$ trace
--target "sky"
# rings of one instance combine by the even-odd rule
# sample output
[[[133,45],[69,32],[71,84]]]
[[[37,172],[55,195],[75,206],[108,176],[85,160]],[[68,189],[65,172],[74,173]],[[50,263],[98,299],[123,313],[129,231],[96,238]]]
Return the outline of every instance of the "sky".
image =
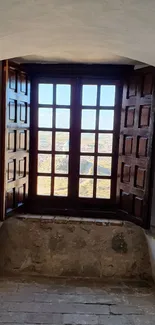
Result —
[[[82,106],[81,118],[81,128],[86,130],[88,129],[95,130],[96,124],[96,117],[97,85],[83,85],[82,92],[82,99],[81,108]],[[62,105],[62,108],[56,109],[56,127],[61,128],[69,128],[70,122],[70,109],[63,108],[63,105],[69,105],[71,104],[70,100],[71,86],[67,85],[58,84],[56,87],[56,105]],[[38,99],[39,104],[45,105],[43,106],[45,107],[39,108],[39,120],[38,127],[52,127],[52,109],[45,106],[48,105],[53,105],[53,84],[39,84]],[[109,107],[115,105],[115,85],[105,85],[100,88],[100,95],[99,106],[104,106]],[[99,113],[99,130],[112,130],[113,126],[114,110],[103,109]],[[90,105],[93,109],[89,109]]]

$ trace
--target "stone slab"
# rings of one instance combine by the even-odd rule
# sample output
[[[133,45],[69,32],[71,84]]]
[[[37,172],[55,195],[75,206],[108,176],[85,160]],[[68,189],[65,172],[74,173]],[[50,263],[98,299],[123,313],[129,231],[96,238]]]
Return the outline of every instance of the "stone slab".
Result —
[[[127,223],[117,223],[107,224],[98,221],[97,224],[86,220],[82,223],[81,219],[67,222],[60,218],[56,222],[54,219],[38,217],[32,218],[27,216],[24,218],[11,218],[5,221],[0,229],[0,271],[2,275],[8,273],[58,277],[69,277],[94,278],[105,279],[106,277],[115,278],[147,279],[151,277],[151,270],[147,242],[143,230],[139,227],[133,224]]]

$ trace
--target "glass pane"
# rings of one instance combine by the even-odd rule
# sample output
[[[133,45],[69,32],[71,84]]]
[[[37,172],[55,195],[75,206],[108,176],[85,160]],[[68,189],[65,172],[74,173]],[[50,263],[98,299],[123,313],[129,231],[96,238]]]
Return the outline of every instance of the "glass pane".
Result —
[[[52,149],[52,132],[44,131],[39,131],[38,134],[38,150],[51,151]]]
[[[97,85],[83,85],[82,90],[82,105],[85,106],[96,106],[97,100]]]
[[[81,152],[94,152],[95,148],[95,134],[93,133],[81,133]]]
[[[68,178],[66,177],[55,177],[54,180],[54,195],[57,196],[67,196],[68,194]]]
[[[114,113],[114,111],[112,110],[100,110],[99,117],[99,129],[102,130],[113,130]]]
[[[96,197],[97,198],[111,199],[110,198],[111,182],[111,180],[102,179],[98,179],[97,182]]]
[[[98,152],[101,153],[112,153],[112,149],[113,135],[109,133],[105,134],[99,134],[98,141]]]
[[[111,164],[112,160],[111,157],[98,157],[97,164],[97,175],[106,176],[110,176],[111,174]]]
[[[65,128],[70,128],[70,109],[66,109],[60,108],[62,109],[56,109],[56,128],[62,128],[67,129]]]
[[[71,99],[70,101],[71,93],[71,86],[69,85],[63,84],[65,85],[61,84],[60,84],[56,86],[56,104],[59,105],[70,105]]]
[[[81,156],[80,159],[80,174],[83,175],[93,175],[94,173],[94,157],[92,156]]]
[[[37,194],[40,195],[50,195],[51,193],[51,178],[46,176],[38,176],[37,179]]]
[[[38,154],[38,172],[41,173],[51,173],[51,155],[49,154]]]
[[[38,118],[39,116],[38,121],[38,127],[48,128],[52,128],[52,120],[53,112],[52,108],[40,107],[39,109]]]
[[[80,178],[79,183],[79,197],[92,198],[93,196],[93,179]]]
[[[94,130],[96,127],[96,110],[90,110],[84,109],[86,110],[82,110],[82,119],[81,128],[84,129]]]
[[[69,156],[67,155],[55,155],[55,173],[69,174],[68,173],[68,166]]]
[[[101,86],[101,91],[100,102],[100,106],[114,106],[115,104],[115,92],[116,86],[114,85],[105,85]]]
[[[39,95],[38,93],[39,97],[38,95],[39,99],[39,104],[49,104],[49,105],[53,104],[53,85],[51,84],[39,84],[39,91],[38,89]]]
[[[69,151],[69,132],[56,132],[55,148],[56,151]]]

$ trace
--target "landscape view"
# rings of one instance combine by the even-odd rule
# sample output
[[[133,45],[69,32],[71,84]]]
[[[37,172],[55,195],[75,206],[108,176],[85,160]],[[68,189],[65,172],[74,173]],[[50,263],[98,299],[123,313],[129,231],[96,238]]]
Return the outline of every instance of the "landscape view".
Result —
[[[46,151],[46,153],[38,153],[38,173],[51,173],[52,162],[52,158],[55,159],[55,174],[64,174],[60,177],[56,176],[54,179],[54,195],[59,196],[68,196],[68,182],[69,162],[69,156],[70,134],[69,130],[70,126],[70,108],[56,108],[56,128],[62,128],[64,131],[55,131],[55,150],[63,152],[52,157],[51,153],[47,152],[52,150],[52,131],[46,131],[46,128],[52,128],[52,116],[53,112],[52,107],[39,107],[39,114],[38,127],[45,129],[38,132],[38,151]],[[81,133],[81,138],[79,178],[79,197],[93,197],[93,178],[88,178],[94,175],[94,158],[93,154],[95,149],[95,133]],[[112,161],[111,157],[105,157],[104,153],[112,153],[112,147],[113,135],[110,133],[99,133],[98,140],[98,145],[97,152],[103,156],[97,156],[97,176],[111,176],[111,165]],[[82,110],[81,117],[81,130],[95,130],[96,120],[96,109],[91,109],[87,108]],[[113,130],[113,117],[114,111],[105,109],[106,110],[100,110],[99,121],[99,130]],[[97,179],[96,198],[110,198],[111,179]],[[50,195],[51,191],[51,181],[53,181],[50,176],[38,176],[38,195]],[[69,103],[70,101],[66,94],[66,89],[62,88],[61,98],[56,98],[61,105],[62,96],[65,91],[65,96],[63,97],[63,101]],[[45,101],[46,92],[44,88],[42,104],[47,104],[47,96]],[[106,106],[110,106],[111,106],[111,96],[108,104],[106,96]],[[91,99],[91,104],[94,103],[90,97],[87,97],[87,104]],[[83,95],[83,101],[86,101],[86,96]],[[88,155],[82,155],[82,153],[87,153]],[[71,87],[68,85],[62,85],[64,86]],[[49,105],[53,105],[51,101]],[[85,178],[81,178],[84,174]]]

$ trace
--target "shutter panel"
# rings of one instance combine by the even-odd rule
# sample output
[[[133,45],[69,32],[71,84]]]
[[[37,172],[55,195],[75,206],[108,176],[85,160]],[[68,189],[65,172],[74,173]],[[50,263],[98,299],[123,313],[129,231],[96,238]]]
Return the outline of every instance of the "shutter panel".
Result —
[[[154,124],[153,99],[154,69],[149,68],[138,70],[129,78],[124,85],[123,94],[121,117],[119,152],[117,198],[119,201],[119,214],[125,219],[130,220],[147,228],[149,224],[148,206],[149,204],[149,187],[151,163],[153,130]]]
[[[7,214],[11,212],[24,205],[28,192],[29,159],[29,136],[30,114],[30,83],[28,77],[26,73],[20,69],[20,66],[11,63],[6,60],[3,65],[4,73],[3,72],[4,102],[4,117],[5,131],[3,127],[3,132],[5,132],[4,146],[5,164],[4,195],[4,199],[5,213]]]

